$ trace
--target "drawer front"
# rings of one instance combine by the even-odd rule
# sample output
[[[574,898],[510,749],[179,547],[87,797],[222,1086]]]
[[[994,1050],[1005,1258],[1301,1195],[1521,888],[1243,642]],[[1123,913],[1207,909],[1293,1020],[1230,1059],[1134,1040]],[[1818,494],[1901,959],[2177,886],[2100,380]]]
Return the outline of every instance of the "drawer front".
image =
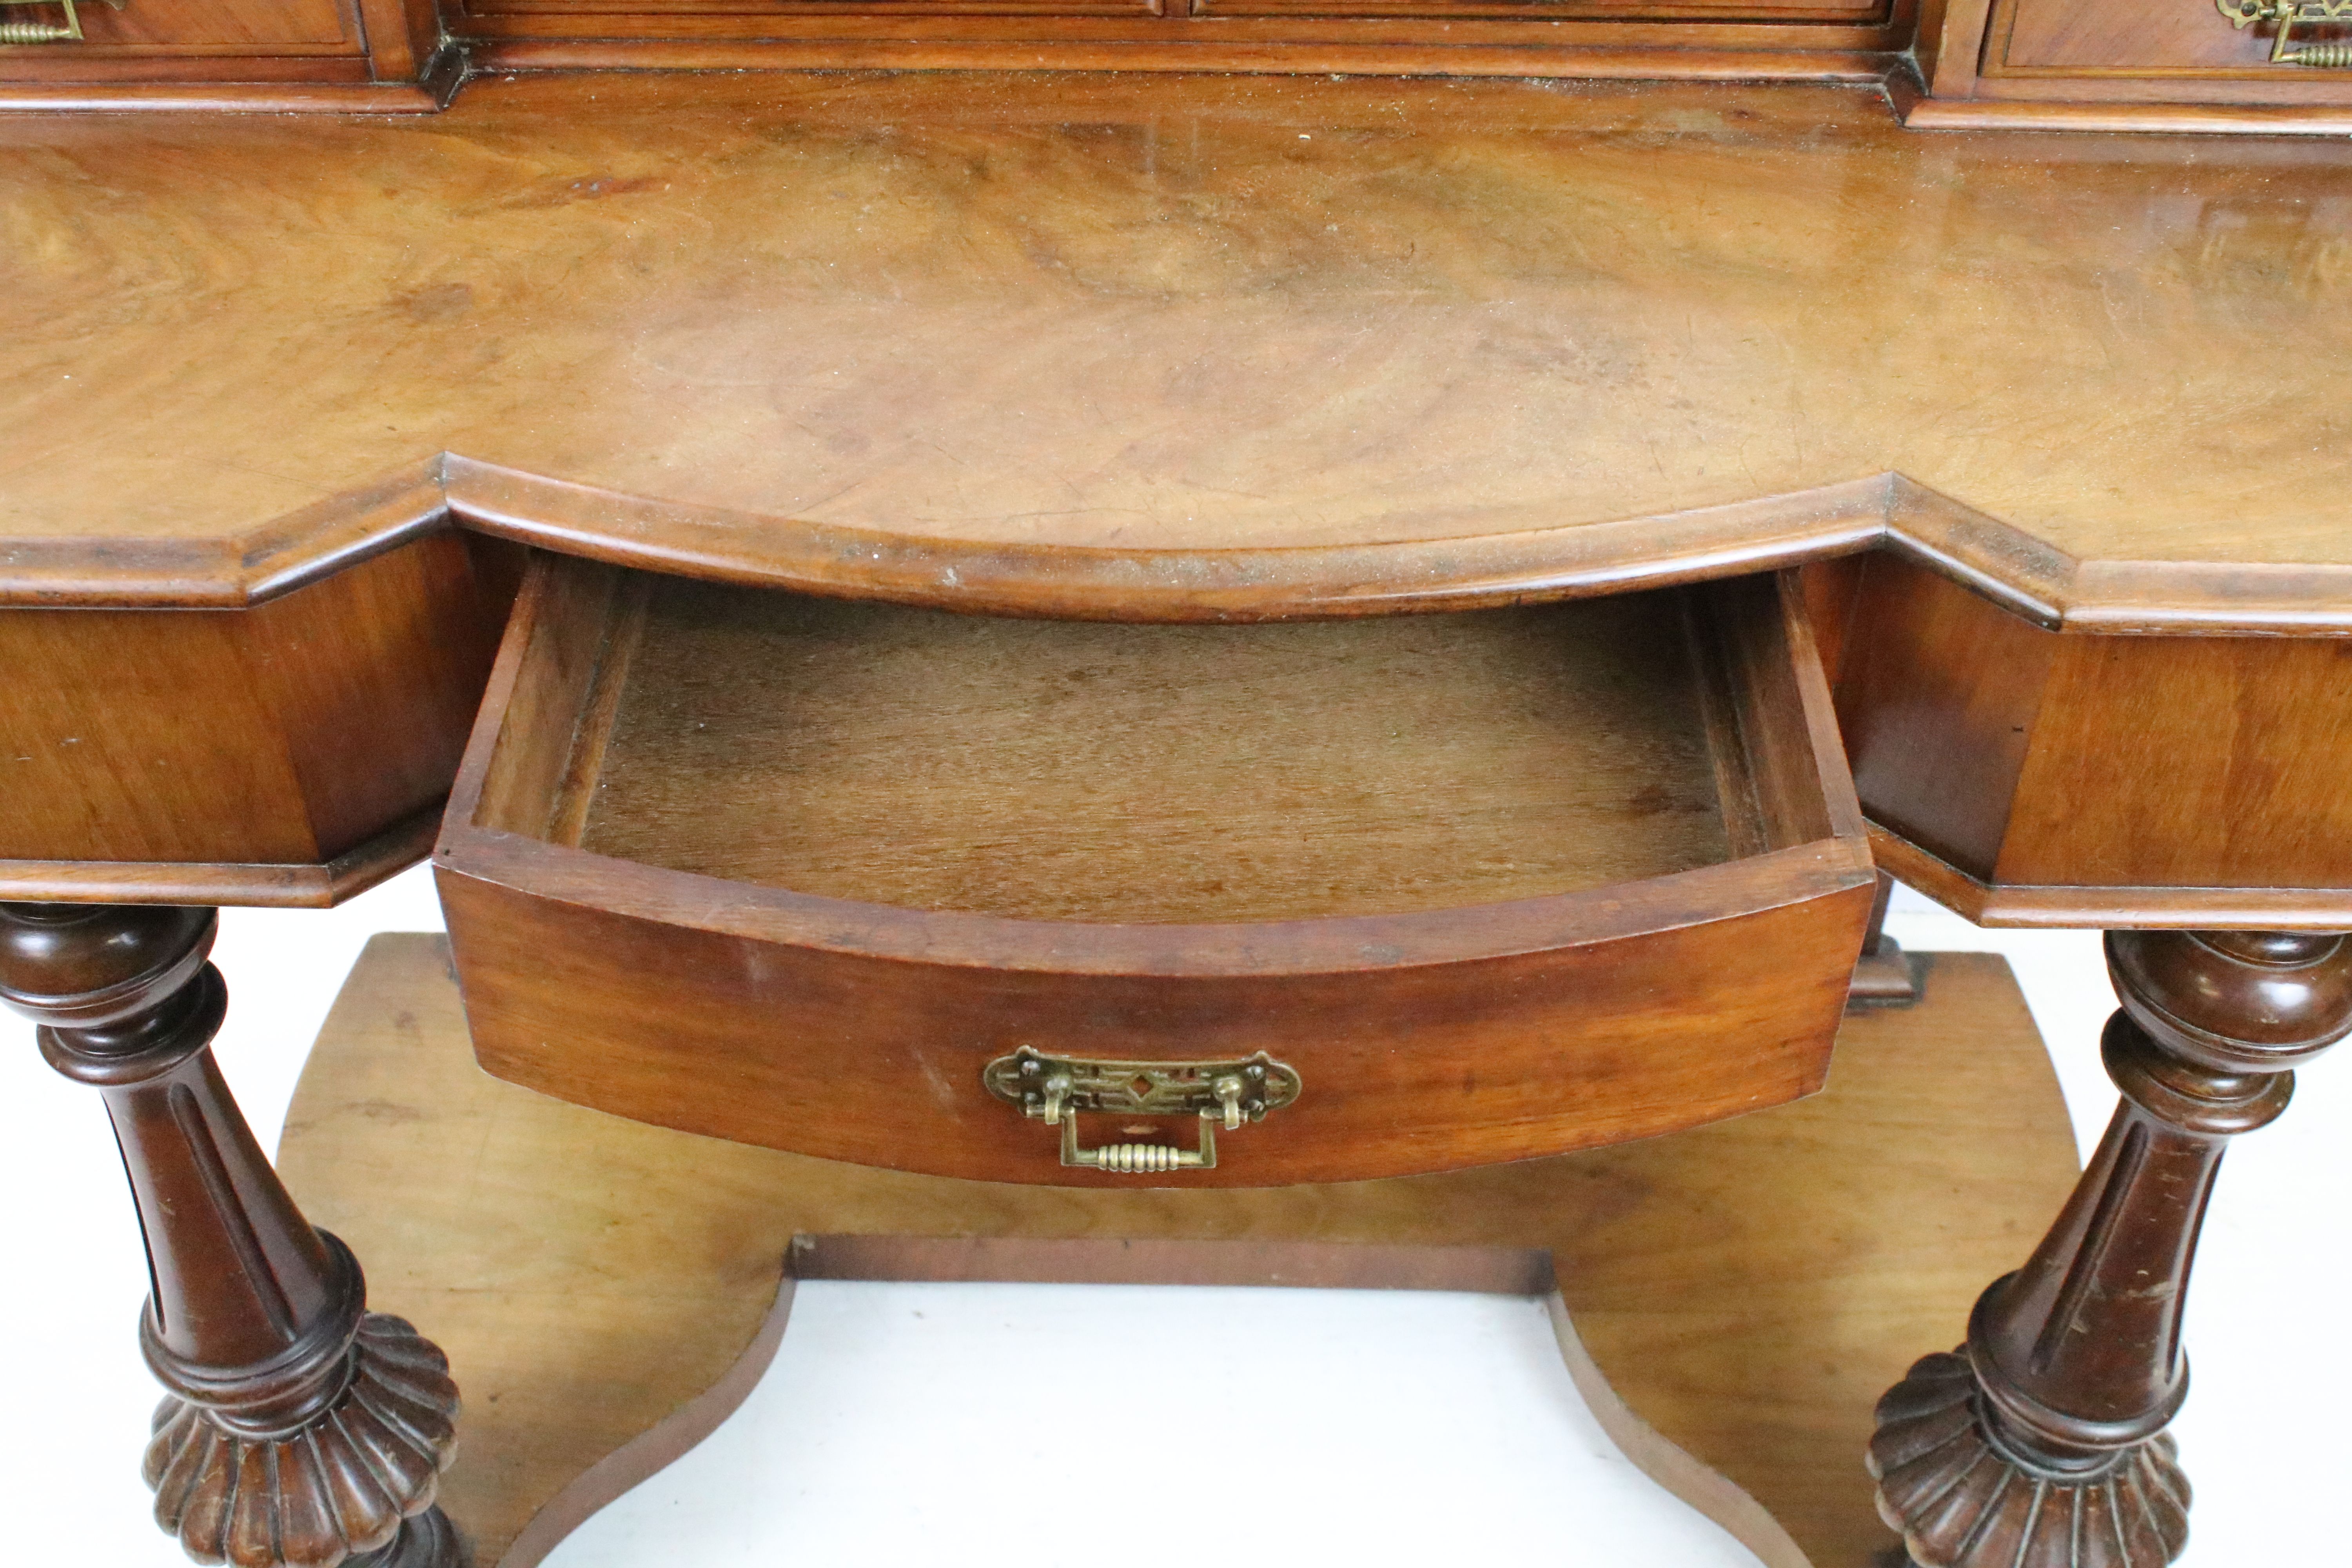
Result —
[[[1888,0],[469,0],[466,14],[478,17],[572,15],[668,16],[877,16],[1067,15],[1236,16],[1360,17],[1482,17],[1515,21],[1801,22],[1871,23],[1885,19]]]
[[[1532,22],[1542,21],[1767,23],[1831,22],[1863,25],[1885,19],[1885,0],[1192,0],[1192,14],[1202,16],[1289,16],[1455,18]]]
[[[93,0],[77,7],[85,39],[0,50],[0,56],[60,58],[69,54],[242,53],[324,52],[358,53],[362,36],[353,7],[339,0],[127,0],[120,12]],[[0,5],[0,21],[58,22],[64,13],[55,5]]]
[[[1797,1099],[1821,1088],[1872,890],[1866,884],[1728,920],[1563,945],[1535,953],[1399,969],[1255,977],[1045,974],[855,957],[529,893],[444,869],[439,883],[478,1059],[492,1075],[578,1103],[685,1131],[875,1166],[987,1181],[1129,1185],[1135,1178],[1062,1166],[1055,1131],[991,1095],[982,1079],[989,1064],[1026,1048],[1051,1057],[1180,1063],[1238,1062],[1262,1052],[1300,1077],[1297,1100],[1220,1139],[1216,1168],[1176,1173],[1180,1184],[1250,1186],[1367,1179],[1517,1160],[1653,1135]],[[1079,1117],[1081,1142],[1192,1148],[1198,1123],[1183,1117]]]
[[[2352,71],[2273,60],[2281,27],[2268,19],[2239,26],[2211,0],[1999,0],[1991,17],[1988,77],[2116,76],[2182,79],[2274,79],[2283,84],[2325,87],[2338,79],[2352,81]],[[2301,7],[2313,19],[2296,20],[2289,35],[2289,49],[2352,45],[2352,5],[2338,0],[2307,0]],[[2231,0],[2259,9],[2266,0]],[[2352,67],[2352,48],[2346,48],[2341,64]],[[2324,19],[2333,11],[2341,20]]]
[[[1030,68],[1055,64],[1057,47],[1089,63],[1164,49],[1182,54],[1195,69],[1265,69],[1286,50],[1309,50],[1291,69],[1471,69],[1458,51],[1469,48],[1556,51],[1564,61],[1580,51],[1643,51],[1658,76],[1725,76],[1737,58],[1754,58],[1764,75],[1814,74],[1817,55],[1823,73],[1868,75],[1873,55],[1903,47],[1909,16],[1895,0],[446,0],[443,13],[453,35],[488,48],[491,60],[510,46],[518,60],[626,64],[635,45],[700,46],[713,63],[756,60],[761,49],[791,51],[798,63],[827,61],[835,48],[843,64],[877,64],[871,49],[911,50],[935,63],[960,59]],[[1402,51],[1395,68],[1370,65],[1382,51]],[[1553,74],[1531,59],[1511,74]],[[1428,49],[1454,50],[1437,66]]]
[[[1822,675],[1792,582],[1769,578],[1574,605],[1261,626],[1049,622],[820,600],[543,560],[519,603],[436,858],[478,1057],[492,1074],[590,1107],[700,1133],[928,1174],[1088,1186],[1138,1177],[1065,1162],[1111,1146],[1199,1152],[1200,1106],[1087,1114],[1062,1133],[990,1089],[992,1067],[1029,1053],[1073,1064],[1140,1064],[1199,1083],[1263,1055],[1299,1092],[1216,1140],[1215,1163],[1153,1171],[1180,1184],[1255,1185],[1365,1179],[1533,1157],[1671,1131],[1803,1096],[1822,1082],[1875,884]]]

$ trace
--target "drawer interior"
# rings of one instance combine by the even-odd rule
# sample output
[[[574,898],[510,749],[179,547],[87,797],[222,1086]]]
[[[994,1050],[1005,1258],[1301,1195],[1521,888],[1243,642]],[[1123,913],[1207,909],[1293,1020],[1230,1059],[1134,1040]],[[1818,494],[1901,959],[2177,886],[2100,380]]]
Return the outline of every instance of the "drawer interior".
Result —
[[[1775,820],[1751,762],[1761,718],[1701,592],[1675,589],[1580,602],[1457,613],[1248,626],[1143,625],[1002,618],[657,577],[557,562],[475,821],[650,867],[868,903],[1038,920],[1131,923],[1262,921],[1483,906],[1655,879],[1825,834],[1827,824]]]

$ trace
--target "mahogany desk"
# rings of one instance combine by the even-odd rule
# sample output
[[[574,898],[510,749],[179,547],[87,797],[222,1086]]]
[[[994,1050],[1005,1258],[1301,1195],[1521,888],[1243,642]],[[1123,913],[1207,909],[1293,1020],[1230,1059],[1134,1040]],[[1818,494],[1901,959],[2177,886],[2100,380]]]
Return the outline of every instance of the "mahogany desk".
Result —
[[[2352,162],[2331,142],[1906,133],[1875,89],[1114,76],[487,79],[433,120],[21,118],[0,122],[1,361],[1,981],[58,1067],[109,1096],[156,1270],[145,1349],[174,1398],[149,1459],[167,1529],[242,1563],[447,1564],[461,1548],[434,1500],[457,1396],[422,1324],[369,1316],[352,1254],[307,1223],[257,1153],[205,1048],[226,1001],[203,957],[217,904],[328,904],[438,848],[476,1050],[498,1074],[646,1121],[941,1175],[1119,1186],[1118,1162],[1207,1185],[1402,1177],[1663,1132],[1818,1089],[1880,866],[1982,922],[2103,926],[2124,1006],[2105,1041],[2124,1108],[2047,1241],[1882,1403],[1869,1462],[1918,1563],[2159,1563],[2180,1548],[2187,1497],[2162,1433],[2187,1385],[2176,1329],[2198,1223],[2222,1144],[2283,1110],[2295,1068],[2351,1029],[2352,511],[2345,483]],[[1066,952],[1030,909],[1004,921],[712,876],[694,839],[736,807],[637,745],[672,691],[771,747],[802,732],[729,702],[745,641],[874,675],[852,727],[966,665],[921,648],[1000,626],[1003,669],[1063,668],[1068,689],[1150,663],[1068,626],[1142,622],[1165,692],[1206,638],[1264,636],[1346,686],[1378,655],[1509,696],[1528,650],[1580,647],[1594,720],[1484,731],[1524,785],[1564,735],[1596,747],[1566,770],[1607,876],[1528,872],[1499,827],[1404,914],[1250,906],[1205,872],[1192,925],[1112,922]],[[1222,1165],[1185,1172],[1164,1139],[1059,1172],[1009,1054],[1010,1105],[982,1096],[976,1044],[921,1091],[926,1058],[855,1053],[859,1017],[933,1027],[960,1008],[1085,1040],[1089,1018],[1146,1036],[1283,1018],[1307,1084],[1249,1055],[1181,1089],[1231,1131]],[[1449,842],[1465,750],[1432,745],[1432,808],[1390,800],[1404,843]],[[1413,1026],[1394,1049],[1309,1039],[1318,1016],[1372,1030],[1387,1008]],[[374,1234],[332,1194],[333,1147],[290,1140],[342,1229]],[[610,805],[624,763],[647,780],[626,854]],[[1445,1239],[1370,1209],[1341,1239]],[[1112,903],[1193,850],[1143,846]],[[1412,639],[1475,627],[1476,658]]]

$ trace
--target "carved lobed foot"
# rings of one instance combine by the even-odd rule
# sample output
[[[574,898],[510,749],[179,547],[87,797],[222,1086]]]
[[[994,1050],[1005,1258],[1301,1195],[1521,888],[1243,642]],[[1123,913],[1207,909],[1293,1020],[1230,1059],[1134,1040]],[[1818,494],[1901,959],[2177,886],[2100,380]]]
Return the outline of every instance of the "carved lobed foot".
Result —
[[[1901,1533],[1917,1568],[2164,1568],[2186,1547],[2190,1490],[2168,1435],[2121,1450],[2094,1473],[2060,1478],[2041,1474],[2003,1452],[1989,1438],[1971,1368],[1963,1354],[1926,1356],[1878,1404],[1869,1458],[1882,1517]]]
[[[296,1433],[274,1439],[248,1439],[222,1429],[200,1406],[173,1396],[160,1406],[143,1466],[147,1482],[156,1490],[156,1521],[199,1563],[236,1563],[241,1568],[331,1568],[352,1558],[368,1568],[460,1568],[464,1558],[454,1531],[433,1504],[440,1474],[454,1456],[457,1392],[444,1354],[401,1318],[370,1312],[359,1323],[351,1381],[327,1415]]]

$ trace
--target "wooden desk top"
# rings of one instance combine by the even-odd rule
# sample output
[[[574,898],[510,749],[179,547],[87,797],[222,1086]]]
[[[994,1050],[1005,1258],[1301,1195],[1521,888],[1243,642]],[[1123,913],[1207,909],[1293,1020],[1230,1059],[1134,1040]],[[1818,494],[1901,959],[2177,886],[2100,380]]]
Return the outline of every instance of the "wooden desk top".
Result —
[[[1279,613],[1303,585],[1387,597],[1451,582],[1519,592],[1740,570],[1895,540],[2043,622],[2103,629],[2352,631],[2352,154],[2332,142],[1906,133],[1874,94],[1832,88],[1301,79],[944,75],[538,78],[477,84],[447,115],[424,121],[99,117],[0,121],[0,603],[239,605],[447,516],[606,556],[759,581],[877,576],[895,596],[948,598],[974,580],[1034,581],[1034,545],[1168,551],[1506,537],[1406,553],[1265,554],[1216,569],[1155,556],[1056,556],[1067,573],[1168,596],[1172,613]]]

